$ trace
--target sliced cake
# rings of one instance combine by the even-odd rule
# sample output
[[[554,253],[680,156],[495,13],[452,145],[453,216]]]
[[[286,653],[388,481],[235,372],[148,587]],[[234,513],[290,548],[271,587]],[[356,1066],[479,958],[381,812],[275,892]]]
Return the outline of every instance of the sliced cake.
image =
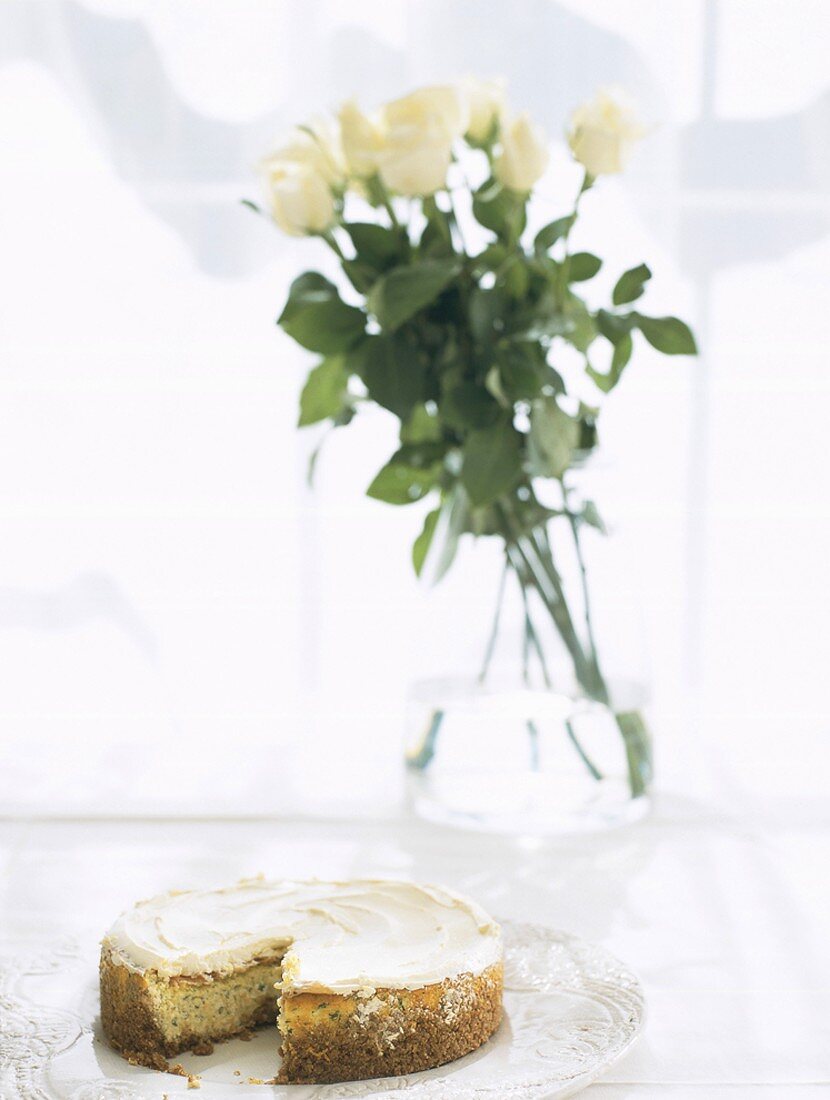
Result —
[[[169,893],[140,903],[120,917],[103,941],[100,967],[102,1024],[111,1043],[126,1055],[149,1063],[243,1033],[258,1025],[276,1023],[280,1034],[281,1081],[320,1083],[402,1074],[439,1066],[474,1050],[489,1038],[501,1020],[502,953],[499,927],[472,901],[441,887],[386,880],[271,882],[259,878],[223,889]]]

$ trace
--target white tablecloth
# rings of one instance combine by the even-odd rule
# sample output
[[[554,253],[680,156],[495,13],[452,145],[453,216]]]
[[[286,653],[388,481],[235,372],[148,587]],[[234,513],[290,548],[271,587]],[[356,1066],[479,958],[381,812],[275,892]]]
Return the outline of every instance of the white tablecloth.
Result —
[[[636,1048],[584,1095],[595,1100],[736,1100],[744,1095],[797,1100],[830,1096],[830,874],[830,820],[785,804],[738,816],[710,805],[663,797],[652,816],[640,825],[603,837],[558,843],[520,842],[442,830],[401,815],[371,822],[295,818],[242,820],[8,820],[0,826],[0,928],[4,939],[34,938],[46,944],[68,935],[93,945],[122,907],[168,887],[214,883],[261,871],[277,876],[387,874],[442,881],[475,896],[495,914],[545,922],[603,943],[633,967],[644,981],[649,1005],[648,1028]]]

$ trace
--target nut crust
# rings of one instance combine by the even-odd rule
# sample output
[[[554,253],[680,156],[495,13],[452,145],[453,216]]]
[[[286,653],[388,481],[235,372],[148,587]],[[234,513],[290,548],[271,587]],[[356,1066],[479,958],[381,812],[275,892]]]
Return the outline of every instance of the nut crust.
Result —
[[[283,1034],[280,1083],[317,1084],[401,1075],[434,1068],[461,1057],[480,1047],[498,1028],[502,1014],[502,967],[499,963],[478,975],[466,974],[415,990],[379,989],[364,997],[322,995],[305,993],[282,996],[279,1026]]]
[[[326,1083],[406,1074],[439,1066],[470,1053],[486,1041],[498,1027],[502,1013],[502,966],[498,963],[478,975],[464,974],[418,989],[380,989],[348,995],[321,993],[285,993],[279,1001],[282,1064],[278,1080],[292,1083]],[[101,1016],[103,1029],[113,1047],[134,1061],[164,1069],[164,1059],[202,1044],[219,1041],[245,1032],[259,1023],[273,1023],[277,1006],[276,993],[246,1015],[210,1025],[210,1030],[191,1026],[171,1037],[168,1017],[172,982],[151,971],[135,971],[111,956],[105,946],[100,963]],[[233,974],[227,979],[215,977],[211,980],[217,991],[239,976]]]

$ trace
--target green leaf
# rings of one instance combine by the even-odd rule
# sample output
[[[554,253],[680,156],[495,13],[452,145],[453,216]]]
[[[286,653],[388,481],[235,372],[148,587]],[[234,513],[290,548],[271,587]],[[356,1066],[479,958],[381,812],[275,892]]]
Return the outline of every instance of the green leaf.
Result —
[[[597,335],[597,327],[592,315],[583,305],[576,305],[570,309],[568,314],[569,326],[568,330],[563,336],[578,350],[585,354]]]
[[[393,331],[435,300],[461,270],[461,262],[455,258],[428,260],[394,268],[379,279],[367,296],[367,305],[385,331]]]
[[[426,259],[451,257],[455,255],[451,232],[444,216],[439,211],[436,219],[429,219],[422,233],[418,246],[419,254]]]
[[[498,268],[505,261],[507,254],[507,248],[501,243],[497,241],[492,243],[480,253],[472,258],[477,272],[480,273]]]
[[[314,272],[306,272],[293,281],[290,290],[288,300],[277,323],[297,342],[307,349],[327,356],[347,351],[359,341],[364,332],[366,319],[363,311],[343,303],[335,286],[321,274]]]
[[[547,252],[556,242],[568,234],[575,220],[574,214],[554,220],[549,223],[538,232],[534,240],[534,250],[538,254]]]
[[[506,394],[502,386],[500,374],[498,366],[494,363],[489,369],[485,377],[484,384],[487,390],[496,400],[499,404],[505,408],[512,408],[513,401]]]
[[[518,301],[526,298],[530,285],[530,273],[526,264],[523,260],[516,257],[506,270],[503,276],[503,282],[505,289],[510,297]]]
[[[630,333],[626,332],[619,337],[614,347],[609,373],[604,375],[598,372],[592,367],[587,367],[587,372],[599,389],[605,393],[610,392],[618,382],[625,367],[630,360],[633,348],[633,341]]]
[[[588,252],[580,252],[570,255],[568,266],[568,282],[579,282],[591,279],[598,273],[602,266],[602,262],[600,258]]]
[[[586,405],[580,401],[577,419],[579,430],[579,435],[576,449],[582,457],[587,457],[587,454],[597,446],[598,442],[597,417],[599,410]]]
[[[437,483],[441,470],[440,449],[429,453],[429,462],[426,454],[411,447],[402,447],[377,474],[367,490],[367,496],[392,504],[403,505],[415,502],[427,494]]]
[[[573,455],[579,444],[580,429],[578,421],[565,412],[552,397],[543,397],[534,402],[531,412],[530,441],[532,445],[532,458],[533,472],[543,476],[561,478],[570,465]]]
[[[348,357],[347,367],[357,373],[366,386],[372,400],[404,420],[408,418],[415,405],[423,401],[425,370],[422,362],[416,351],[401,339],[385,336],[371,336]]]
[[[425,405],[421,404],[415,407],[407,420],[401,426],[400,433],[400,441],[405,444],[440,441],[442,436],[439,418]]]
[[[441,509],[437,508],[426,515],[422,530],[414,542],[412,549],[412,560],[416,575],[420,577],[422,570],[434,536]]]
[[[639,314],[635,314],[636,323],[645,338],[652,346],[663,354],[672,355],[680,354],[687,355],[696,355],[698,349],[693,335],[687,324],[675,317],[649,318]]]
[[[520,439],[511,422],[505,419],[486,429],[471,432],[465,443],[461,479],[472,503],[477,506],[487,504],[497,499],[513,487],[521,474]]]
[[[496,355],[500,383],[502,391],[511,402],[529,400],[537,396],[548,376],[547,366],[543,348],[538,344],[523,342],[511,342],[498,348]]]
[[[572,332],[574,327],[573,320],[558,310],[550,310],[539,313],[529,318],[527,327],[517,331],[513,334],[529,342],[560,336],[566,337]]]
[[[615,344],[630,332],[635,323],[635,315],[629,315],[619,316],[608,311],[600,309],[596,315],[597,326],[601,334],[612,343]]]
[[[597,530],[603,534],[607,534],[607,528],[599,513],[595,503],[590,500],[586,500],[578,516],[578,519]]]
[[[475,287],[470,294],[468,308],[470,329],[475,340],[481,344],[485,344],[493,340],[497,334],[496,323],[503,317],[505,312],[503,291],[495,287],[487,289]]]
[[[462,486],[456,482],[451,492],[445,499],[441,511],[441,525],[443,544],[439,553],[432,577],[433,583],[438,583],[450,569],[456,555],[460,537],[466,531],[469,518],[468,498]]]
[[[462,430],[484,428],[494,423],[500,412],[499,404],[485,387],[480,384],[468,381],[464,381],[450,389],[444,396],[440,404],[441,417],[451,426]]]
[[[612,294],[612,303],[617,306],[635,301],[644,293],[645,285],[653,276],[647,265],[642,264],[634,268],[627,270],[619,279],[615,285]]]
[[[518,240],[526,226],[526,197],[501,187],[492,180],[488,181],[474,193],[472,207],[474,216],[482,226],[494,233],[500,238],[512,243]]]
[[[358,259],[345,259],[341,263],[344,272],[356,290],[362,294],[367,294],[379,276],[374,268]]]
[[[438,440],[436,441],[425,441],[402,445],[396,453],[395,457],[400,461],[417,468],[424,469],[442,461],[450,446],[446,441]]]
[[[343,407],[349,375],[345,369],[341,357],[333,357],[324,360],[309,373],[300,398],[300,413],[298,427],[307,426],[337,415]]]
[[[630,333],[625,333],[618,341],[614,348],[611,364],[611,372],[615,376],[615,380],[618,380],[624,368],[630,360],[633,348],[633,341]]]
[[[343,225],[351,239],[357,254],[356,258],[360,263],[373,269],[377,274],[381,274],[400,263],[406,257],[406,240],[401,231],[371,223],[352,223]]]

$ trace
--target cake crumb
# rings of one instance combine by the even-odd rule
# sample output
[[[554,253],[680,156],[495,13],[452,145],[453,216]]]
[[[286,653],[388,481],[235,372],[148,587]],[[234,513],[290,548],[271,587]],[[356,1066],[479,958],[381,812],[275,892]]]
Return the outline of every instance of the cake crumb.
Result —
[[[200,1077],[197,1075],[188,1075],[187,1084],[187,1089],[200,1089],[201,1085]]]
[[[192,1048],[192,1054],[200,1056],[206,1056],[211,1055],[214,1051],[214,1045],[210,1042],[201,1042]]]
[[[265,1083],[263,1079],[254,1077],[247,1077],[247,1083],[253,1085],[261,1085]]]
[[[133,1052],[121,1050],[122,1055],[129,1064],[154,1069],[161,1072],[169,1072],[169,1064],[165,1058],[159,1053]]]
[[[235,1076],[241,1076],[241,1070],[237,1069],[233,1071]]]

